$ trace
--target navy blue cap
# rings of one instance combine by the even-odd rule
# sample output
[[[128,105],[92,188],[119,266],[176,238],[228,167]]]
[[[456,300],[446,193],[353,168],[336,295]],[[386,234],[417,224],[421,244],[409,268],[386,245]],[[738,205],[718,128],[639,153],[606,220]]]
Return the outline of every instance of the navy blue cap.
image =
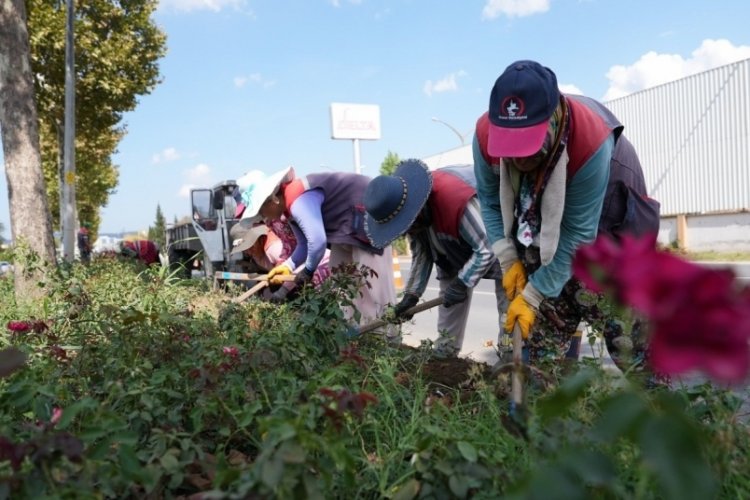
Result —
[[[560,101],[560,95],[555,74],[548,68],[534,61],[520,60],[509,65],[496,81],[490,96],[488,117],[490,121],[488,144],[488,151],[491,156],[511,158],[531,156],[541,149],[546,135],[548,123]]]

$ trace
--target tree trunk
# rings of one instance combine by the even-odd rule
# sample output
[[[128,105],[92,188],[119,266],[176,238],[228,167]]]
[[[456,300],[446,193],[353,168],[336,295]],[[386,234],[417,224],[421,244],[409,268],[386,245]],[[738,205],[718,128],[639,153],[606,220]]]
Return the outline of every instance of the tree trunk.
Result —
[[[55,252],[50,216],[42,171],[39,136],[33,77],[31,70],[30,49],[24,0],[0,0],[0,124],[10,209],[11,234],[14,245],[17,249],[27,247],[45,263],[54,264]],[[16,297],[25,301],[43,292],[36,284],[43,278],[42,271],[38,266],[27,265],[24,258],[18,258],[15,263]]]

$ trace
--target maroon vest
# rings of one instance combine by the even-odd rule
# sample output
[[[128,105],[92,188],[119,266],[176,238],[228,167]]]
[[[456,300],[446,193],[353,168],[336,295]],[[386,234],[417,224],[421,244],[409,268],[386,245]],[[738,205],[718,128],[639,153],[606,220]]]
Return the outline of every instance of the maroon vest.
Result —
[[[468,202],[476,193],[476,189],[458,175],[438,170],[432,172],[433,186],[428,201],[432,214],[432,223],[438,233],[447,234],[457,239],[459,238],[459,224]]]

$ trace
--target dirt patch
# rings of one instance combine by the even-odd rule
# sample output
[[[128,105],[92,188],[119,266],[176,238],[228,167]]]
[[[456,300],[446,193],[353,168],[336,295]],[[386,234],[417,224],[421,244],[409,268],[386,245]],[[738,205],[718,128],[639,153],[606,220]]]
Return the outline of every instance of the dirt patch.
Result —
[[[423,366],[423,375],[426,381],[431,385],[440,385],[456,389],[464,389],[473,384],[473,380],[482,379],[486,379],[490,377],[490,367],[484,363],[478,362],[464,358],[450,358],[446,359],[431,359]]]
[[[433,388],[444,387],[461,390],[472,389],[476,380],[488,380],[492,378],[491,366],[468,358],[433,358],[425,360],[421,370],[424,381]],[[410,379],[417,367],[418,361],[415,361],[425,354],[414,347],[402,344],[400,348],[407,352],[407,372],[399,374],[399,382],[403,383]]]

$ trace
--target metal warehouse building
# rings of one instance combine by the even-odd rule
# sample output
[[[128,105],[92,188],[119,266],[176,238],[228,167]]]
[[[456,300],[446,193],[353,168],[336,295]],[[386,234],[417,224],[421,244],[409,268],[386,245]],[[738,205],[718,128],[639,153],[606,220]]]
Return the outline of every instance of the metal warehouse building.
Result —
[[[659,238],[662,243],[677,243],[692,250],[750,250],[750,58],[645,90],[605,103],[625,126],[625,133],[637,150],[643,167],[650,195],[661,202],[662,222]],[[423,159],[432,168],[461,163],[472,163],[471,146],[465,146]]]

